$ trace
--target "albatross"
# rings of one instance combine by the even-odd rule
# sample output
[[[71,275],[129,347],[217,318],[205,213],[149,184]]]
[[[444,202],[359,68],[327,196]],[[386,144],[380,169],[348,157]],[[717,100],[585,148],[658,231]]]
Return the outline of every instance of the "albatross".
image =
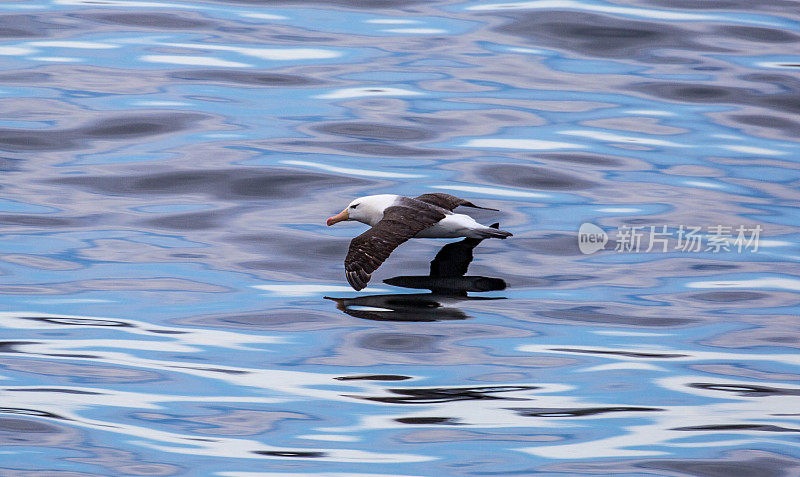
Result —
[[[341,212],[327,219],[328,226],[344,221],[355,220],[371,226],[369,230],[354,238],[351,242],[344,262],[347,281],[356,290],[362,290],[371,278],[371,274],[381,265],[398,246],[411,238],[453,238],[462,237],[482,239],[491,238],[504,239],[513,235],[509,232],[482,225],[469,216],[452,212],[456,207],[461,206],[497,211],[489,208],[476,206],[471,202],[445,193],[429,193],[413,198],[390,194],[372,195],[355,199]]]

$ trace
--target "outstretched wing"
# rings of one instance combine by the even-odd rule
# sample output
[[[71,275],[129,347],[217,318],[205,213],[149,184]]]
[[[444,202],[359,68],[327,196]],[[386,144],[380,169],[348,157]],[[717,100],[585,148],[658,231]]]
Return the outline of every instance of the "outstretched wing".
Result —
[[[445,217],[444,213],[436,208],[427,206],[415,200],[416,204],[410,203],[391,206],[386,209],[382,219],[370,229],[352,240],[345,261],[346,279],[355,290],[362,290],[371,278],[371,274],[387,259],[394,249],[424,229],[433,225]]]
[[[430,277],[441,278],[461,277],[466,275],[469,266],[473,260],[473,249],[484,240],[480,238],[466,238],[460,241],[447,244],[440,250],[431,262],[430,271]],[[494,223],[489,227],[499,229],[499,223]]]
[[[422,194],[414,199],[451,211],[459,206],[463,206],[481,209],[497,211],[497,209],[482,207],[474,205],[472,202],[465,200],[449,194],[441,193],[431,193],[427,194]]]

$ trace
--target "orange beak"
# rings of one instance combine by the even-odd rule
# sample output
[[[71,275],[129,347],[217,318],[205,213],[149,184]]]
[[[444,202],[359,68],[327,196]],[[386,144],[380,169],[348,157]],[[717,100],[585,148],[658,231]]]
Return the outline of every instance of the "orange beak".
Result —
[[[349,214],[348,209],[344,209],[343,211],[338,214],[327,219],[326,223],[328,227],[329,226],[339,222],[349,220]]]

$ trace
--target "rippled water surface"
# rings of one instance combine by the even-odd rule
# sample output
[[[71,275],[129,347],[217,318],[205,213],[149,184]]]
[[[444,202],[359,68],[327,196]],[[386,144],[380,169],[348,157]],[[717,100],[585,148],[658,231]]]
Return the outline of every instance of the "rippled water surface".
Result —
[[[798,321],[800,77],[800,14],[794,1],[574,0],[427,2],[380,0],[257,1],[253,0],[25,0],[0,2],[0,333],[0,475],[417,476],[548,475],[780,476],[800,473],[800,328]],[[360,293],[346,285],[342,263],[349,241],[366,227],[351,222],[327,228],[323,221],[358,196],[382,193],[412,195],[444,191],[502,211],[469,210],[482,223],[498,222],[515,237],[476,246],[469,274],[508,288],[467,294],[405,289],[409,275],[425,276],[442,240],[412,240],[399,248]],[[658,227],[673,233],[681,226],[762,227],[758,249],[681,251],[676,249],[621,250],[620,227]],[[595,223],[611,236],[605,250],[585,256],[577,249],[580,224]]]

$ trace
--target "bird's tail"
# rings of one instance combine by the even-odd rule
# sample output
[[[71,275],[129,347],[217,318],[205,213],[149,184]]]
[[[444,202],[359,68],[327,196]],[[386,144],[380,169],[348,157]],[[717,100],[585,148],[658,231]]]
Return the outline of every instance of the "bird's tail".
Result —
[[[477,230],[477,235],[480,236],[475,238],[485,239],[486,238],[496,238],[505,239],[513,235],[513,234],[507,231],[501,230],[497,228],[499,224],[492,224],[492,226]]]

